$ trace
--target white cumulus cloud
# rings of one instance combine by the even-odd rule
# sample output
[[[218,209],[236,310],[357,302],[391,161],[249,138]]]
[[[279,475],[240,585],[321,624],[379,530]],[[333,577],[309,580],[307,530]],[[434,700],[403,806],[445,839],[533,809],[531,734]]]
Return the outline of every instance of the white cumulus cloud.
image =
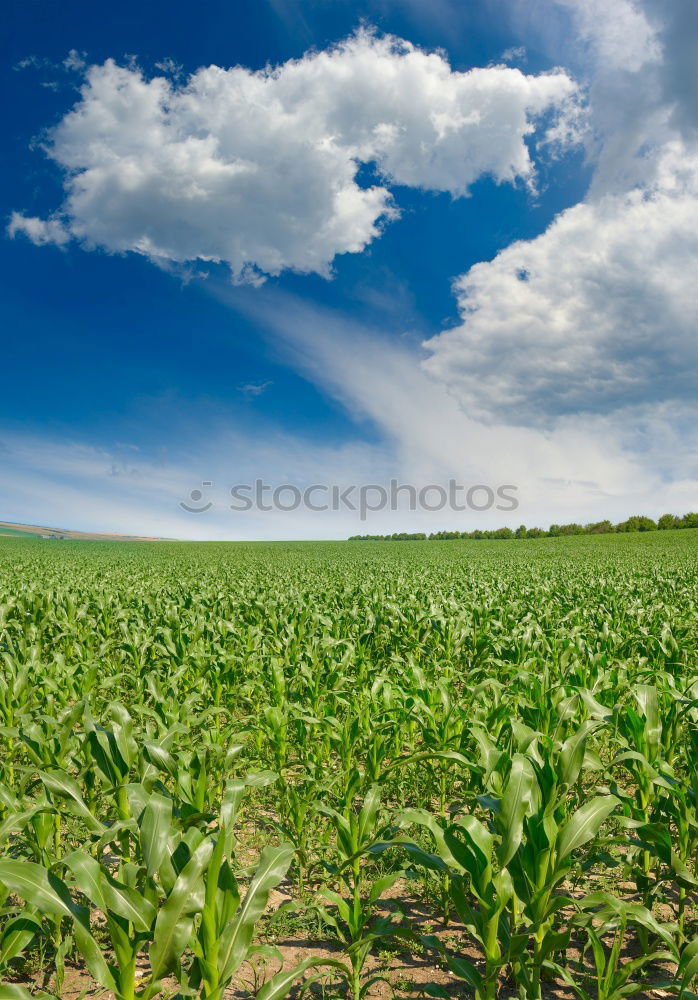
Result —
[[[444,383],[466,412],[489,422],[502,421],[551,429],[573,416],[581,420],[592,414],[613,415],[630,449],[648,452],[653,413],[662,427],[673,413],[678,433],[689,427],[698,394],[698,300],[694,291],[698,252],[698,148],[695,125],[698,119],[690,74],[671,75],[675,60],[685,67],[698,39],[698,16],[692,0],[666,5],[657,0],[621,0],[611,5],[598,0],[551,0],[553,6],[567,8],[591,57],[589,87],[590,155],[595,161],[594,177],[586,199],[563,212],[537,239],[511,244],[490,261],[478,263],[454,282],[463,322],[427,342],[427,370]],[[643,434],[630,433],[640,423]]]
[[[654,182],[647,186],[581,203],[561,214],[541,237],[509,246],[491,262],[479,263],[454,283],[464,320],[461,325],[427,341],[431,356],[425,366],[454,392],[467,412],[488,418],[528,424],[543,423],[566,413],[603,412],[660,401],[696,399],[698,360],[698,300],[694,291],[698,251],[698,157],[678,141],[667,146],[655,166]]]
[[[37,242],[64,242],[67,232],[87,246],[99,246],[111,252],[135,251],[158,261],[181,262],[197,259],[226,262],[237,280],[289,270],[326,274],[335,255],[360,251],[378,235],[382,224],[397,213],[390,185],[405,185],[463,196],[476,179],[486,173],[500,182],[533,182],[534,168],[527,139],[537,129],[569,142],[578,113],[576,84],[561,70],[535,76],[502,65],[455,73],[442,54],[426,52],[406,42],[362,31],[335,47],[262,71],[211,66],[199,70],[182,86],[163,76],[147,79],[138,68],[119,66],[112,61],[88,68],[80,100],[52,132],[46,151],[64,170],[66,198],[58,214],[48,221],[14,215],[13,228]],[[375,179],[367,186],[356,179],[361,164],[375,164]]]

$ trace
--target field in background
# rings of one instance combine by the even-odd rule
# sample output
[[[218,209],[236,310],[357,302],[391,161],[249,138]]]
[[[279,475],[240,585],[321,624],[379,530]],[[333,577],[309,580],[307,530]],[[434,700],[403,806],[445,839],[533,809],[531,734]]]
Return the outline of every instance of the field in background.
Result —
[[[99,540],[122,541],[160,541],[158,538],[118,534],[86,532],[67,529],[60,529],[43,526],[0,521],[0,536],[15,536],[34,537],[53,540]]]
[[[399,996],[582,997],[618,1000],[624,995],[677,996],[698,971],[696,852],[698,845],[698,530],[496,542],[177,544],[0,540],[0,904],[0,997],[96,995],[146,1000],[162,995],[281,999],[306,976],[317,995],[362,998]]]

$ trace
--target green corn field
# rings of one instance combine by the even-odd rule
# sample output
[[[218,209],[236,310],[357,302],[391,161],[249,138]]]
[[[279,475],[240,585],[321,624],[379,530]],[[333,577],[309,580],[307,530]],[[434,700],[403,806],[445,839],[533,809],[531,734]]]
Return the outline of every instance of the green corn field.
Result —
[[[357,1000],[391,997],[561,998],[694,997],[698,972],[698,530],[503,542],[202,544],[82,542],[0,538],[0,1000],[35,997],[194,998],[311,996]]]

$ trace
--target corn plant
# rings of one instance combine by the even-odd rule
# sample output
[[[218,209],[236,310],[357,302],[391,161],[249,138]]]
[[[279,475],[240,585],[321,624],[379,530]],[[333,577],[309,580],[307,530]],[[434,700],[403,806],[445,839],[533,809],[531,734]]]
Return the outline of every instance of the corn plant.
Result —
[[[405,928],[396,925],[391,915],[375,919],[375,910],[381,898],[406,873],[401,869],[378,877],[371,877],[371,862],[397,843],[391,829],[380,817],[380,789],[373,785],[359,810],[348,803],[343,813],[319,802],[315,808],[329,819],[336,835],[335,860],[327,865],[329,874],[339,883],[340,891],[328,888],[321,891],[320,896],[334,908],[334,914],[321,904],[318,908],[324,921],[334,930],[344,947],[351,968],[343,970],[352,1000],[363,1000],[373,984],[383,978],[377,975],[366,977],[364,973],[370,949],[381,939],[406,933]]]
[[[580,982],[583,973],[576,979],[565,969],[559,969],[561,978],[584,1000],[618,1000],[645,991],[646,983],[633,978],[652,962],[673,961],[678,958],[677,949],[670,932],[657,922],[645,908],[635,904],[627,904],[606,893],[597,893],[587,897],[581,905],[587,910],[593,909],[593,914],[583,914],[574,924],[584,928],[586,942],[582,952],[581,972],[585,955],[591,950],[594,971],[592,979],[594,991],[591,995]],[[650,932],[665,946],[643,955],[623,962],[622,951],[625,942],[626,926],[635,924]],[[604,940],[609,934],[613,936],[610,947],[605,946]],[[663,985],[672,987],[672,982]],[[594,927],[594,921],[598,921],[598,926]]]

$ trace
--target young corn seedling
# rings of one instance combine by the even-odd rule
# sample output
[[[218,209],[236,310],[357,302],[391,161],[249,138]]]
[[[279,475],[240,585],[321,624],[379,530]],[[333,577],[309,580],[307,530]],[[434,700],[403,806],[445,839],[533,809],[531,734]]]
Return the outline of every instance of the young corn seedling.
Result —
[[[187,985],[204,1000],[221,1000],[241,965],[258,953],[267,951],[263,947],[254,945],[252,940],[256,925],[265,910],[270,893],[284,878],[294,855],[291,845],[264,848],[243,899],[227,854],[232,846],[231,837],[222,826],[218,835],[205,873],[203,901],[192,944],[194,956],[188,975]],[[341,963],[310,957],[291,969],[283,969],[258,991],[258,1000],[278,1000],[286,996],[292,984],[308,970],[320,966],[336,966],[343,970]]]
[[[125,706],[113,702],[109,707],[111,728],[106,729],[93,721],[90,711],[86,708],[84,717],[87,740],[86,750],[88,755],[87,766],[89,773],[88,786],[94,786],[94,776],[98,774],[106,786],[107,794],[114,797],[117,819],[122,822],[128,821],[131,817],[127,788],[133,776],[138,759],[138,748],[133,732],[133,721]],[[125,860],[128,856],[128,838],[124,835],[122,844]]]
[[[624,749],[613,759],[611,767],[622,764],[631,775],[635,786],[632,793],[618,787],[615,782],[611,782],[611,791],[622,801],[625,815],[633,826],[648,828],[652,823],[654,810],[660,793],[673,791],[673,774],[663,757],[662,738],[662,725],[657,688],[647,685],[635,685],[632,692],[638,711],[629,705],[619,714],[616,724]],[[658,886],[658,880],[652,877],[652,848],[648,843],[634,848],[627,854],[630,872],[645,907],[651,909]],[[636,930],[643,952],[649,952],[650,944],[646,929],[639,924]]]
[[[12,800],[12,810],[8,812],[7,818],[0,824],[0,844],[7,850],[8,842],[12,842],[11,852],[7,851],[6,857],[32,859],[44,867],[60,866],[62,847],[60,836],[60,813],[49,796],[35,796],[33,802],[29,799],[25,801],[25,808],[16,798]],[[54,983],[58,992],[62,987],[65,970],[65,961],[73,942],[62,914],[48,913],[43,915],[41,946],[49,942],[53,950]],[[10,797],[6,797],[7,805],[11,801]]]
[[[520,953],[514,969],[515,976],[527,1000],[540,1000],[542,974],[557,974],[558,966],[551,958],[555,952],[564,951],[569,941],[570,929],[556,927],[557,915],[562,907],[570,905],[571,900],[557,891],[572,869],[575,852],[597,836],[603,823],[620,803],[613,795],[600,795],[591,799],[572,814],[561,818],[556,816],[555,799],[533,798],[534,807],[523,819],[521,838],[515,850],[511,853],[515,839],[508,835],[503,838],[502,845],[509,845],[500,853],[500,861],[510,871],[518,904],[517,926],[525,928],[529,941],[527,948]],[[502,812],[506,811],[506,791],[502,801]],[[506,834],[511,832],[510,817]]]
[[[301,775],[297,782],[284,781],[279,791],[279,819],[271,821],[273,825],[294,848],[292,871],[301,900],[305,897],[307,881],[316,862],[312,854],[312,840],[318,836],[316,817],[314,808],[319,789],[317,783],[309,775]]]
[[[678,958],[678,951],[667,928],[657,923],[649,912],[644,907],[625,903],[605,893],[600,893],[586,898],[581,905],[588,909],[594,907],[595,913],[582,913],[573,920],[574,925],[585,928],[586,940],[579,968],[579,976],[574,977],[569,969],[559,968],[558,974],[577,994],[583,1000],[619,1000],[646,991],[647,983],[633,978],[652,962],[666,961],[675,962]],[[626,929],[630,925],[640,925],[664,943],[665,947],[623,962],[622,952],[626,941]],[[592,954],[594,970],[593,982],[594,990],[591,994],[582,985],[585,955],[590,950]],[[613,935],[610,948],[606,947],[604,941],[609,934]],[[663,986],[672,988],[672,984],[664,982]],[[599,926],[594,928],[594,920],[599,921]],[[604,904],[598,909],[598,903]]]
[[[491,832],[474,816],[464,816],[445,828],[428,813],[421,810],[408,810],[401,815],[401,823],[422,825],[432,834],[437,854],[432,856],[415,844],[406,844],[405,848],[414,862],[429,869],[449,873],[451,899],[457,915],[481,950],[483,962],[480,970],[468,959],[448,953],[435,937],[424,938],[424,943],[444,952],[450,971],[473,989],[477,1000],[496,1000],[499,978],[525,946],[527,935],[517,937],[514,933],[513,916],[515,912],[513,884],[508,871],[498,865],[495,851],[496,841]]]
[[[118,840],[123,848],[125,835],[136,841],[133,852],[129,849],[118,859],[118,866],[100,859],[102,850],[115,836],[109,830],[94,847],[95,856],[83,850],[74,850],[63,858],[63,865],[72,877],[74,886],[103,917],[114,958],[113,963],[107,961],[101,949],[88,908],[73,901],[67,884],[47,868],[28,861],[0,861],[0,881],[42,912],[72,919],[76,944],[89,970],[98,983],[113,992],[117,1000],[151,1000],[163,990],[163,978],[176,972],[203,903],[204,887],[203,875],[213,852],[212,838],[204,838],[194,829],[190,837],[180,838],[171,827],[171,801],[153,794],[139,817],[138,826],[130,822]],[[149,969],[143,973],[138,967],[139,955],[148,949]],[[132,863],[132,854],[143,859],[142,865]]]
[[[528,999],[539,1000],[542,974],[556,971],[551,959],[554,952],[565,949],[570,932],[556,928],[556,913],[571,901],[558,893],[558,888],[571,872],[574,852],[596,837],[604,821],[619,804],[615,796],[603,795],[592,798],[573,813],[570,795],[584,767],[588,738],[601,724],[589,721],[584,723],[557,749],[548,738],[528,742],[528,754],[514,753],[507,782],[501,797],[481,796],[480,803],[492,811],[492,827],[500,836],[497,854],[500,865],[508,870],[513,882],[514,925],[517,933],[526,933],[529,939],[527,947],[519,954],[513,972]]]
[[[349,969],[341,967],[340,973],[346,980],[352,1000],[363,1000],[373,984],[383,979],[381,975],[365,976],[365,969],[371,949],[378,941],[395,935],[406,936],[408,931],[394,922],[392,915],[374,919],[375,910],[382,896],[406,873],[402,869],[375,879],[371,877],[370,868],[373,860],[398,843],[391,829],[380,819],[380,789],[375,785],[370,788],[359,811],[349,802],[342,813],[322,803],[316,805],[317,811],[329,818],[336,837],[336,861],[327,866],[330,873],[340,884],[340,892],[329,889],[322,890],[320,896],[335,908],[334,914],[322,905],[317,908],[324,921],[333,928],[342,943],[349,962]]]
[[[435,691],[429,699],[421,698],[415,703],[414,714],[421,728],[425,746],[434,752],[434,761],[429,763],[434,774],[434,783],[438,788],[438,813],[443,824],[446,825],[449,803],[449,770],[452,764],[453,751],[460,751],[463,742],[465,726],[464,716],[453,703],[445,682],[442,680],[437,683]],[[443,913],[444,924],[448,925],[450,914],[450,875],[447,869],[441,876],[441,909]]]

